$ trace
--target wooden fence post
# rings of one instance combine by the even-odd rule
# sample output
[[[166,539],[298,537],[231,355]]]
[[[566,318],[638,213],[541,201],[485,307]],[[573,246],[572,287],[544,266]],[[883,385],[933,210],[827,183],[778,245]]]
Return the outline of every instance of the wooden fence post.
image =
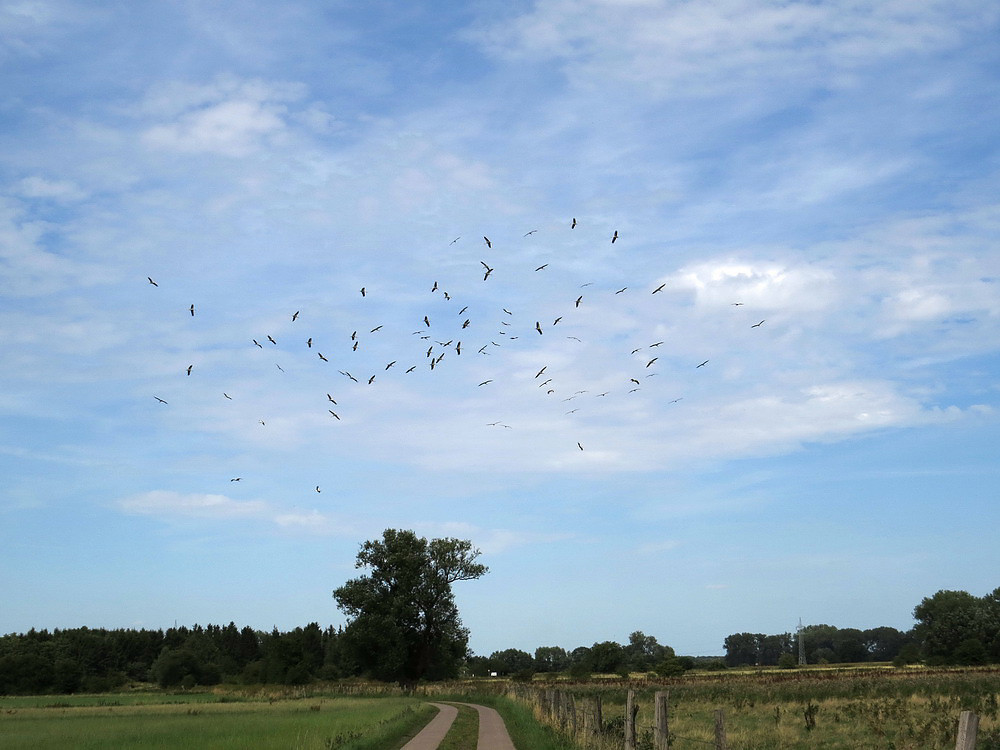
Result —
[[[962,711],[959,720],[958,734],[956,744],[956,750],[975,750],[977,742],[979,719],[978,715],[970,711]]]
[[[722,709],[718,709],[715,713],[715,750],[727,750],[727,744],[724,723],[724,713]]]
[[[655,750],[668,750],[669,734],[669,691],[656,691],[654,698],[654,744]]]
[[[624,718],[624,744],[625,750],[636,750],[636,732],[635,721],[638,710],[638,707],[635,701],[635,691],[630,689],[627,692],[626,704]]]
[[[602,701],[601,696],[597,695],[594,699],[593,709],[594,715],[594,724],[593,733],[598,736],[602,734],[603,728]]]

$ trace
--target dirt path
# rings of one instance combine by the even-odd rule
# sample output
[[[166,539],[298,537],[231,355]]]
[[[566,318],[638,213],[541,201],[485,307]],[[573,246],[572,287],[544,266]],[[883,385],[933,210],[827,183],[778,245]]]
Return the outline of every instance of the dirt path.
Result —
[[[463,703],[461,704],[475,709],[479,715],[479,729],[477,750],[516,750],[511,740],[501,716],[494,709],[480,705]],[[453,705],[432,703],[440,709],[437,716],[417,735],[404,746],[401,750],[436,750],[450,728],[459,710]]]
[[[432,703],[439,709],[439,713],[414,737],[404,746],[401,750],[436,750],[447,733],[458,714],[458,710],[455,706],[437,703]]]
[[[495,709],[475,704],[461,704],[470,706],[479,712],[479,732],[477,750],[516,750],[507,730],[502,718]]]

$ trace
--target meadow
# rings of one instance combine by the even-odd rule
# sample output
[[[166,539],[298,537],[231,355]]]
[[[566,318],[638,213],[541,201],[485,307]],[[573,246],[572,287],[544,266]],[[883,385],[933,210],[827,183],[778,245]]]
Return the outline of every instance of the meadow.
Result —
[[[397,750],[435,714],[428,701],[464,701],[489,705],[500,711],[518,750],[622,749],[626,691],[634,690],[638,705],[638,750],[653,750],[653,704],[656,691],[669,691],[670,747],[681,750],[713,747],[715,711],[724,711],[728,750],[950,750],[955,747],[957,717],[962,710],[974,710],[981,718],[978,750],[1000,750],[1000,669],[875,669],[867,667],[854,669],[751,670],[688,674],[670,679],[599,677],[582,682],[550,677],[529,682],[481,679],[422,685],[410,696],[393,686],[361,683],[329,683],[288,689],[228,686],[174,693],[152,689],[92,695],[0,696],[0,733],[3,748],[187,748],[195,741],[199,748],[323,748],[329,750]],[[474,711],[462,709],[443,750],[474,750],[477,725]],[[551,710],[555,694],[571,697],[573,722]],[[600,731],[591,713],[598,697],[601,705]]]
[[[669,680],[598,680],[585,683],[555,682],[546,688],[535,684],[510,686],[510,694],[533,709],[540,719],[565,730],[581,748],[622,748],[626,690],[634,689],[639,708],[637,723],[640,750],[653,748],[654,692],[669,691],[669,729],[673,748],[704,748],[713,747],[716,710],[723,710],[728,750],[801,750],[816,748],[834,750],[941,750],[954,748],[959,714],[968,709],[980,715],[979,750],[1000,750],[1000,717],[998,713],[1000,669],[862,669],[732,671],[720,674],[692,674]],[[577,733],[571,732],[574,717],[552,710],[553,700],[555,691],[572,696]],[[588,727],[596,727],[593,711],[597,698],[601,703],[601,732],[582,732],[586,713]]]
[[[90,695],[22,697],[0,697],[0,735],[3,748],[16,748],[97,750],[111,748],[197,748],[212,749],[253,748],[264,750],[315,749],[362,750],[396,750],[434,715],[435,709],[418,698],[399,696],[370,697],[316,695],[310,691],[241,693],[212,692],[176,693],[151,692]]]

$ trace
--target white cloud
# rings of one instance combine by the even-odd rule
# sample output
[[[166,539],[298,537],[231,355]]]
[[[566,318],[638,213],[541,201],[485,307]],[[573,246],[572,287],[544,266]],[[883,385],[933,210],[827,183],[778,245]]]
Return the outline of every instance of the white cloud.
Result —
[[[490,53],[504,59],[559,62],[573,83],[585,89],[616,83],[640,86],[649,93],[714,94],[747,86],[769,86],[797,79],[850,80],[846,75],[876,60],[955,45],[960,39],[959,30],[972,28],[996,18],[996,10],[981,3],[963,3],[848,2],[763,4],[752,0],[725,0],[713,3],[655,2],[617,2],[610,0],[539,0],[526,12],[480,29],[472,35]]]
[[[302,86],[287,84],[271,84],[260,81],[223,78],[214,83],[198,86],[178,84],[162,87],[150,93],[141,110],[157,119],[169,119],[148,127],[142,135],[143,141],[152,148],[189,153],[212,153],[233,157],[245,156],[261,147],[270,138],[286,130],[287,104],[303,97]]]
[[[258,518],[266,514],[268,510],[267,504],[260,501],[238,501],[223,495],[155,490],[130,496],[118,501],[117,506],[127,513],[172,518],[228,519],[249,518]]]

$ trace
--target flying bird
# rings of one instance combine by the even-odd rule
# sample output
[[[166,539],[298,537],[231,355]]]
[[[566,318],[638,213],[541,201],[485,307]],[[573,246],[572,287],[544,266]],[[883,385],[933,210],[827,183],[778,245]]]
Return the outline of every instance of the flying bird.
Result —
[[[361,296],[364,297],[366,296],[366,289],[367,288],[363,287],[360,290]]]
[[[296,321],[300,313],[300,311],[296,311],[293,315],[292,318],[292,322]]]
[[[577,227],[577,222],[576,218],[573,218],[572,221],[571,225],[571,229],[575,229],[576,225]]]
[[[538,231],[537,229],[527,232],[524,236],[525,237],[530,236]]]
[[[338,403],[333,399],[333,398],[331,394],[327,393],[328,400],[335,405]]]
[[[423,321],[425,324],[425,325],[429,327],[430,326],[429,317],[425,315],[423,319]]]
[[[312,347],[312,343],[313,339],[310,337],[307,341],[307,347],[310,348]]]
[[[542,329],[540,325],[540,322],[536,321],[536,325],[535,327],[537,331],[541,336],[543,333]]]
[[[230,482],[237,482],[241,481],[242,478],[240,477],[230,478]]]
[[[394,360],[387,364],[385,368],[386,371],[394,365],[396,364],[396,361]]]
[[[223,392],[224,397],[229,400],[232,400],[232,397],[227,394],[228,393]]]
[[[467,328],[470,324],[470,319],[466,319],[462,324],[462,329],[463,329]]]
[[[339,421],[341,421],[341,419],[338,414],[337,414],[333,411],[328,409],[329,413]]]
[[[657,362],[658,357],[654,357],[653,359],[649,360],[646,365],[646,368],[650,367],[656,360]]]
[[[370,385],[373,384],[376,378],[375,374],[374,376],[373,374],[368,381],[369,386]]]
[[[352,347],[353,352],[354,351],[357,351],[359,345],[359,341],[355,341]]]
[[[477,385],[482,386],[483,386],[492,382],[493,382],[492,379],[481,382]]]
[[[636,385],[640,385],[640,381],[634,378],[630,378],[630,381],[636,384]]]
[[[710,361],[708,360],[703,361],[703,362],[696,366],[696,369],[699,368],[703,367],[705,365]]]
[[[535,380],[539,377],[544,373],[547,368],[547,366],[542,367],[535,376]]]
[[[154,395],[154,398],[159,402],[163,404],[167,404],[168,402],[163,399],[159,397]]]
[[[255,339],[252,339],[253,343],[260,348],[263,348],[261,344]]]
[[[577,442],[577,444],[580,450],[583,451],[584,449],[581,443],[579,442]]]
[[[432,292],[436,292],[438,288],[438,283],[436,280],[433,284],[431,291]]]
[[[534,269],[536,272],[542,270],[548,266],[550,264],[546,263]]]
[[[318,357],[323,361],[326,362],[330,361],[321,353],[318,353]]]
[[[492,244],[489,238],[485,236],[484,237],[485,242],[487,246],[487,247],[491,249],[492,248]]]
[[[191,304],[189,309],[192,317],[195,315],[195,305],[193,304]]]
[[[660,341],[650,345],[650,349],[651,348],[657,347],[665,343],[664,341]]]
[[[486,271],[483,278],[484,281],[488,279],[489,275],[493,272],[494,269],[481,261],[482,265],[486,268]]]
[[[460,316],[464,313],[465,313],[468,308],[468,306],[464,306],[459,312],[458,315]]]
[[[373,333],[378,331],[384,326],[380,324],[380,325],[377,326],[370,330],[370,333]]]
[[[274,345],[276,345],[276,341],[269,335],[268,334],[267,339]]]
[[[633,355],[641,350],[644,347],[637,347],[639,348],[633,349],[630,353],[630,355]]]
[[[158,287],[158,285],[151,277],[147,277],[149,284]]]
[[[653,290],[652,294],[658,293],[664,289],[666,285],[666,283],[664,283],[660,285],[660,286]]]
[[[454,244],[461,238],[459,237],[461,236],[457,237],[453,240],[450,243],[450,244]]]
[[[319,487],[318,484],[315,488],[315,491],[318,493],[322,492],[321,491],[320,485]]]
[[[766,320],[761,320],[760,322],[751,326],[751,328],[756,328],[761,326],[765,321]]]
[[[579,307],[581,302],[583,302],[583,295],[581,294],[580,296],[576,298],[576,302],[574,306]]]
[[[618,238],[618,232],[616,229],[611,239],[611,243],[614,244]]]
[[[193,368],[193,365],[189,365],[186,371],[188,376],[190,376],[191,373]]]
[[[282,372],[286,372],[281,367],[280,365],[276,363],[276,367]]]
[[[414,365],[407,369],[404,374],[407,374],[413,372],[416,368],[416,366]]]
[[[557,324],[562,320],[562,316],[558,317],[554,320],[552,325],[556,325]]]
[[[624,292],[629,287],[624,287],[619,290],[614,293],[616,294],[620,294]]]
[[[732,306],[741,306],[745,304],[741,302],[735,302],[730,304],[732,304]]]
[[[339,371],[339,372],[355,382],[359,381],[352,375],[349,372],[345,371]]]

